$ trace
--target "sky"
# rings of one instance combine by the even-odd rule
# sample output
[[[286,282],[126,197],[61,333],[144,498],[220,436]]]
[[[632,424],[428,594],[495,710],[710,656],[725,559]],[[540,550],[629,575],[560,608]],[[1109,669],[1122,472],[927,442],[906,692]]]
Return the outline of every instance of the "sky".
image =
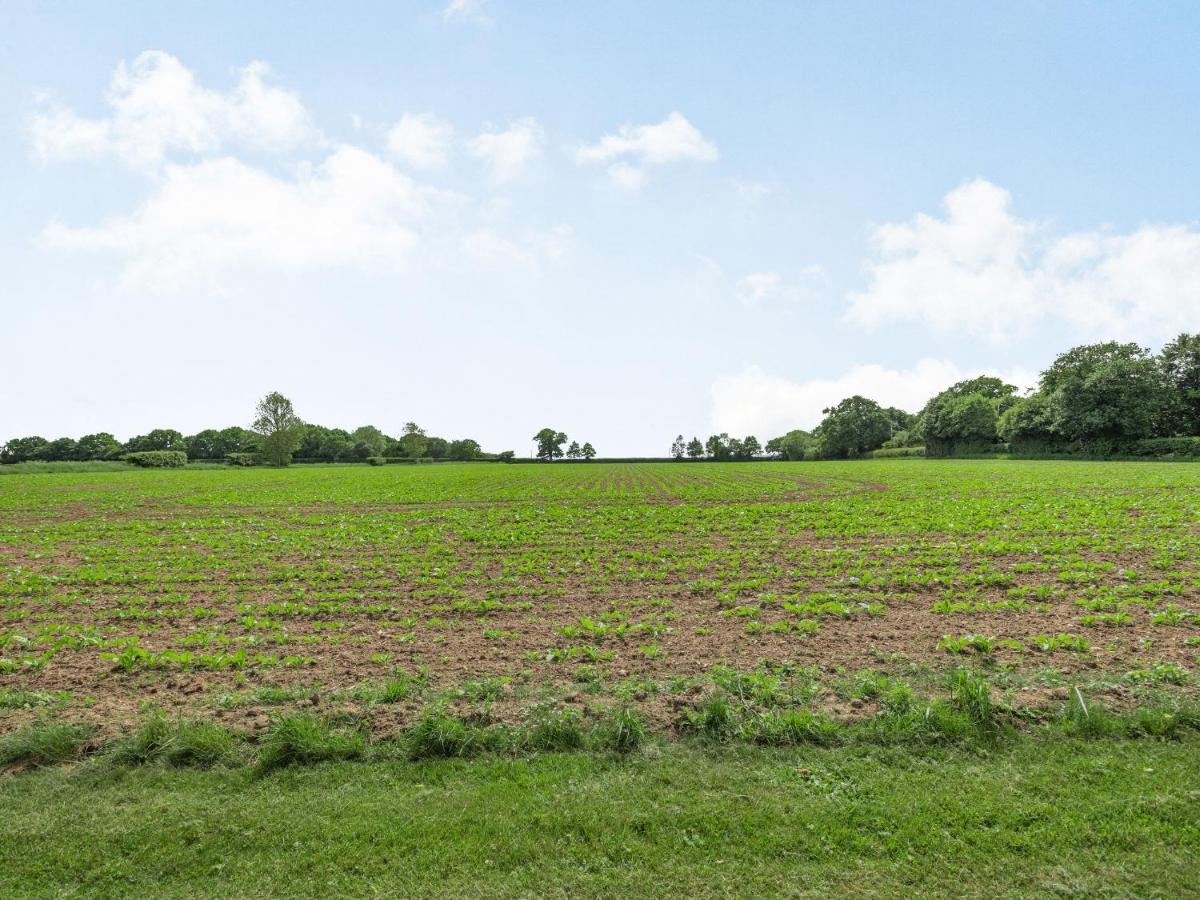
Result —
[[[370,423],[393,435],[410,419],[433,434],[528,454],[533,433],[549,425],[607,455],[665,454],[676,433],[769,437],[818,424],[823,409],[856,392],[913,411],[950,383],[986,372],[1029,387],[1057,353],[1080,343],[1120,338],[1156,348],[1181,331],[1200,331],[1200,7],[1193,3],[573,2],[494,0],[328,3],[72,3],[5,0],[0,18],[0,438],[112,432],[121,439],[162,426],[186,432],[250,422],[257,398],[279,389],[306,421],[351,429]]]

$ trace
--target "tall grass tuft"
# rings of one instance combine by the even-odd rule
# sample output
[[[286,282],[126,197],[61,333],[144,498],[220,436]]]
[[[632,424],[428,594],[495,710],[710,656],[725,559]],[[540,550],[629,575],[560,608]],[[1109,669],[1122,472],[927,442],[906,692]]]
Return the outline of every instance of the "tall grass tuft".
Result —
[[[359,759],[365,756],[367,748],[367,737],[357,730],[335,729],[319,717],[308,712],[281,716],[272,725],[263,743],[259,756],[257,767],[260,774],[291,765],[309,765],[325,761]]]

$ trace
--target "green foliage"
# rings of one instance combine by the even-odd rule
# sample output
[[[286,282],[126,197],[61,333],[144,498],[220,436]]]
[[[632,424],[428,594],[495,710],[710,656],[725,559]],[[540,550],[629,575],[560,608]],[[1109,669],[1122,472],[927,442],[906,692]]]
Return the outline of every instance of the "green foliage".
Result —
[[[549,702],[536,705],[529,710],[526,717],[526,726],[528,730],[528,743],[532,749],[544,751],[561,751],[579,749],[584,745],[584,736],[581,726],[579,713],[571,708]]]
[[[598,724],[594,727],[590,736],[590,743],[599,749],[607,749],[623,754],[634,752],[644,744],[648,736],[648,730],[645,719],[633,709],[628,706],[623,705],[607,711]]]
[[[140,451],[125,454],[123,458],[134,465],[145,468],[181,468],[187,464],[187,454],[182,451]]]
[[[928,456],[951,456],[957,453],[969,453],[983,451],[997,440],[997,425],[1000,413],[1012,406],[1016,388],[992,377],[983,377],[959,383],[935,396],[926,406],[920,416],[920,428]]]
[[[444,706],[436,705],[428,708],[416,722],[407,729],[403,737],[404,750],[411,760],[465,756],[478,748],[479,742],[473,730],[466,723],[448,714]]]
[[[277,391],[264,396],[257,406],[253,429],[258,434],[261,453],[273,466],[282,467],[289,464],[295,451],[302,446],[307,428],[296,414],[290,400]]]
[[[170,722],[161,711],[153,711],[137,730],[115,742],[106,753],[109,763],[127,765],[161,764],[174,767],[191,767],[206,768],[233,761],[234,738],[228,730],[215,722],[197,721],[182,721]]]
[[[895,413],[884,409],[877,402],[855,395],[824,411],[825,417],[814,433],[820,456],[827,458],[839,458],[856,457],[879,448],[899,429]]]
[[[550,428],[543,428],[532,438],[537,444],[537,459],[545,461],[550,461],[560,458],[564,455],[562,445],[567,439],[566,434]]]

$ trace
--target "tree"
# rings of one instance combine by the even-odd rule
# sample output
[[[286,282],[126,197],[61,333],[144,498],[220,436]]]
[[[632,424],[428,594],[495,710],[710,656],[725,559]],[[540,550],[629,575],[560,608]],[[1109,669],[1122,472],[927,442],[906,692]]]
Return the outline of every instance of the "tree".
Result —
[[[563,456],[562,444],[567,440],[566,434],[550,428],[543,428],[532,438],[538,444],[537,458],[544,461],[551,461]]]
[[[478,458],[482,451],[481,446],[475,441],[471,439],[459,439],[451,442],[448,453],[449,458],[456,460],[473,460]]]
[[[145,435],[135,436],[125,443],[126,452],[140,452],[169,450],[178,451],[186,451],[187,447],[183,436],[180,432],[173,429],[155,429]]]
[[[671,448],[671,456],[676,460],[680,460],[684,459],[687,447],[682,434],[679,434],[672,443]]]
[[[731,439],[727,433],[722,433],[718,435],[713,435],[708,438],[705,444],[705,449],[709,458],[716,460],[728,460],[732,454],[731,447]]]
[[[811,433],[797,429],[790,431],[785,435],[769,440],[766,446],[766,452],[776,455],[785,460],[803,460],[811,452],[815,450],[815,441]]]
[[[414,422],[408,422],[404,426],[402,435],[399,440],[402,453],[405,457],[416,460],[424,456],[428,446],[428,441],[424,430]]]
[[[8,441],[0,452],[0,462],[7,463],[18,463],[38,459],[40,454],[49,443],[46,439],[39,436],[33,436],[22,438],[15,438]]]
[[[984,449],[996,441],[999,416],[1016,402],[1016,387],[989,375],[960,382],[943,391],[930,400],[922,411],[917,428],[924,438],[927,454],[931,456],[949,456],[957,452]]]
[[[1160,363],[1168,385],[1173,395],[1171,404],[1172,422],[1176,430],[1188,435],[1200,435],[1200,335],[1181,334],[1164,347],[1160,355]]]
[[[450,445],[449,441],[440,437],[428,437],[427,442],[426,455],[432,459],[443,459],[448,457]]]
[[[597,453],[594,447],[589,442],[585,442],[580,451],[582,456],[586,460],[590,460],[596,457]]]
[[[566,452],[566,457],[570,459],[577,459],[581,457],[581,449],[579,443],[576,441],[572,441]]]
[[[762,449],[760,444],[756,437],[752,435],[742,440],[740,458],[745,459],[751,459],[759,454]]]
[[[1171,394],[1164,371],[1147,350],[1133,343],[1110,342],[1077,347],[1059,356],[1041,376],[1040,392],[1049,397],[1052,433],[1061,441],[1106,452],[1125,442],[1159,435],[1167,429],[1171,411]]]
[[[77,446],[75,441],[68,437],[64,437],[48,442],[39,452],[37,458],[41,460],[53,462],[75,460],[77,453]]]
[[[1025,398],[1019,399],[1001,415],[997,427],[999,437],[1010,444],[1012,450],[1017,453],[1049,450],[1054,440],[1052,425],[1052,412],[1050,400],[1045,394],[1038,393]]]
[[[354,430],[350,435],[351,441],[356,445],[363,445],[367,452],[364,457],[383,456],[388,443],[388,438],[379,428],[369,425],[364,425]]]
[[[689,459],[696,460],[702,458],[705,452],[703,443],[695,436],[687,443],[686,452]]]
[[[815,432],[819,445],[821,455],[828,458],[843,458],[856,456],[878,448],[891,437],[895,423],[893,417],[875,401],[855,395],[824,411],[825,417]]]
[[[77,444],[77,458],[84,461],[105,459],[118,455],[121,449],[121,445],[112,434],[102,432],[83,436],[79,440]]]
[[[252,429],[259,435],[262,454],[271,464],[280,467],[289,465],[293,454],[302,445],[305,435],[305,425],[295,413],[292,402],[279,392],[272,392],[259,401]]]

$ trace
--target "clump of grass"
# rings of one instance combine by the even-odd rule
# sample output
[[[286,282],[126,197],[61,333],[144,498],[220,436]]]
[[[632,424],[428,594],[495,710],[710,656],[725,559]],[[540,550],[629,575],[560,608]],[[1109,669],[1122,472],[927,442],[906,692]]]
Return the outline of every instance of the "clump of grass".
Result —
[[[367,737],[355,729],[336,729],[316,715],[308,713],[283,715],[275,720],[267,734],[260,751],[257,768],[262,773],[293,765],[309,765],[325,761],[358,759],[366,755]]]
[[[229,731],[215,722],[169,722],[160,711],[151,714],[136,731],[115,743],[109,751],[108,758],[113,764],[140,765],[158,763],[176,767],[209,768],[231,761],[235,741]]]
[[[1078,686],[1074,686],[1069,694],[1068,702],[1063,715],[1062,726],[1067,733],[1074,736],[1089,738],[1106,737],[1119,734],[1123,729],[1120,719],[1112,715],[1102,706],[1096,703],[1089,703]]]
[[[721,692],[716,692],[704,699],[697,708],[686,712],[683,724],[689,729],[707,738],[718,740],[724,740],[734,735],[737,730],[737,722],[734,710],[727,695]]]
[[[611,750],[623,754],[635,751],[643,745],[648,735],[648,731],[644,718],[629,706],[619,706],[608,711],[602,719],[594,728],[591,735],[591,743],[598,748]]]
[[[78,758],[91,730],[84,725],[52,722],[37,722],[0,739],[0,766],[18,765],[37,766],[53,765]]]
[[[527,714],[528,742],[532,749],[544,751],[563,751],[581,748],[584,744],[584,734],[580,725],[580,715],[576,710],[550,703],[533,706]]]
[[[837,743],[841,737],[841,727],[836,721],[810,710],[775,710],[763,711],[747,724],[747,737],[757,743],[769,745],[784,745],[815,744],[826,746]]]
[[[955,708],[962,713],[979,729],[990,732],[995,726],[994,713],[988,684],[984,678],[969,669],[959,668],[951,674],[949,682],[951,701]]]
[[[478,743],[474,731],[463,721],[447,714],[444,705],[430,706],[415,723],[406,730],[402,741],[406,755],[412,760],[466,756],[475,750]]]

